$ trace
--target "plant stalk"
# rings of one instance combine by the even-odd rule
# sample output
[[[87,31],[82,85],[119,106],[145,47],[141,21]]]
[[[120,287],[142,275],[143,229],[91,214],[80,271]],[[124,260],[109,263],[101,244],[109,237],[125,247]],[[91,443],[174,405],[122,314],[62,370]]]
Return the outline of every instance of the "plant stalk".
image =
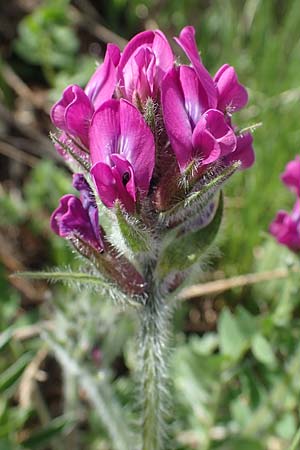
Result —
[[[141,396],[143,404],[142,441],[142,450],[160,450],[163,448],[164,438],[166,431],[166,415],[168,399],[167,390],[167,359],[168,355],[167,348],[167,343],[169,339],[169,333],[168,329],[170,321],[171,311],[169,307],[154,287],[149,293],[146,305],[141,314],[141,333],[140,338],[141,360],[142,364],[141,371]]]

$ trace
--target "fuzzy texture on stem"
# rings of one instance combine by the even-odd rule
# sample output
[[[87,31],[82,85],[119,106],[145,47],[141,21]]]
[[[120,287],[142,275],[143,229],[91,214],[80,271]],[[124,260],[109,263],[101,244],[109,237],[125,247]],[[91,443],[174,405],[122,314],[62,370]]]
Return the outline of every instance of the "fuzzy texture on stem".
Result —
[[[141,394],[143,412],[142,421],[142,450],[160,450],[164,448],[164,439],[167,433],[166,422],[168,399],[168,359],[170,335],[170,328],[172,309],[165,301],[163,297],[157,288],[150,268],[147,279],[149,287],[149,294],[146,305],[140,315],[140,320],[141,324],[139,341],[140,347],[140,365]]]

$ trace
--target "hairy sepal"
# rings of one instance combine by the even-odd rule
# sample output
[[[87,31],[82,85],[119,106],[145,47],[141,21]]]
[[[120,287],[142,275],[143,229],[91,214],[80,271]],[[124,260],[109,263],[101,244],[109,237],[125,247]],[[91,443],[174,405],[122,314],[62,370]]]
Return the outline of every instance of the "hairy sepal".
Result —
[[[221,224],[223,212],[223,196],[221,192],[216,212],[208,225],[195,231],[184,232],[184,230],[180,227],[173,230],[166,236],[166,240],[157,264],[156,271],[159,278],[162,279],[173,273],[185,271],[189,269],[205,256],[205,254],[212,244],[216,237]]]
[[[222,188],[224,184],[236,171],[240,166],[240,162],[236,162],[229,166],[230,167],[216,169],[209,171],[205,174],[202,177],[195,186],[193,190],[186,198],[179,202],[170,209],[159,214],[159,220],[162,225],[166,227],[171,227],[187,223],[194,219],[200,212],[200,214],[207,209],[212,202],[217,192]]]
[[[89,174],[91,167],[89,156],[84,153],[82,156],[71,147],[73,146],[67,144],[63,142],[57,137],[55,133],[50,132],[50,137],[53,143],[58,145],[71,157],[70,161],[66,161],[70,168],[73,172],[81,172],[85,174],[85,175]],[[70,142],[74,144],[74,145],[78,145],[78,143],[70,138]],[[74,162],[75,164],[71,163]]]
[[[134,253],[143,253],[150,252],[153,247],[151,240],[150,231],[138,221],[135,217],[131,216],[127,213],[119,202],[115,202],[115,212],[120,231],[121,234],[128,248]]]

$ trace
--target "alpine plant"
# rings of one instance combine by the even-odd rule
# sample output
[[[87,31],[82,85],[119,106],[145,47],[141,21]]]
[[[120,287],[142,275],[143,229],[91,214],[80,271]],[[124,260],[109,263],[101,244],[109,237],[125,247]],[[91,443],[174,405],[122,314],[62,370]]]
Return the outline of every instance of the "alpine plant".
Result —
[[[186,56],[187,64],[180,64],[165,36],[160,30],[142,32],[134,37],[121,52],[115,44],[108,44],[103,63],[99,66],[84,89],[76,85],[70,85],[64,91],[60,100],[51,109],[51,119],[58,131],[52,136],[56,148],[73,172],[73,185],[79,194],[62,196],[59,206],[51,216],[51,228],[56,234],[67,239],[88,264],[82,280],[99,280],[99,285],[108,287],[107,293],[124,304],[137,309],[140,319],[139,351],[142,406],[141,441],[139,448],[146,450],[156,450],[164,448],[168,439],[164,423],[166,418],[167,368],[169,324],[175,299],[207,254],[219,230],[223,211],[222,186],[236,171],[249,168],[254,162],[251,132],[241,132],[234,124],[233,116],[247,104],[248,98],[246,89],[239,81],[234,68],[225,63],[213,77],[203,64],[196,46],[194,27],[186,26],[175,40]]]
[[[294,252],[299,253],[300,251],[300,155],[297,155],[294,160],[290,161],[286,166],[285,171],[281,174],[281,179],[284,184],[295,196],[295,203],[292,212],[290,213],[283,210],[278,211],[277,215],[270,225],[269,230],[278,243],[287,247]]]

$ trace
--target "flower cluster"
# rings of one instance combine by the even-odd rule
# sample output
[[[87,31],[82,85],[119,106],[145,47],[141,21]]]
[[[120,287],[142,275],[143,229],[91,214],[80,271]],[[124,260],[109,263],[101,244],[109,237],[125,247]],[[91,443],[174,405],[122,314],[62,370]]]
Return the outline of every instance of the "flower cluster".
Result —
[[[125,215],[142,220],[143,225],[153,230],[159,221],[159,214],[171,210],[188,195],[195,193],[207,183],[219,177],[224,181],[238,168],[245,169],[254,163],[251,132],[241,134],[232,121],[232,115],[246,105],[248,98],[246,90],[239,82],[234,68],[225,63],[212,78],[202,62],[196,46],[194,27],[189,26],[184,28],[175,40],[187,57],[189,65],[179,64],[164,34],[158,30],[142,32],[134,37],[121,53],[116,45],[108,44],[104,61],[97,69],[84,90],[76,85],[67,86],[61,98],[52,108],[51,119],[59,132],[54,138],[56,148],[73,170],[83,172],[74,176],[74,186],[80,193],[80,199],[72,195],[66,195],[61,199],[59,208],[52,214],[51,225],[54,232],[74,243],[86,245],[100,255],[112,253],[104,230],[99,226],[98,211],[100,203],[113,212],[120,207]],[[193,227],[208,221],[195,216],[193,220]],[[213,211],[212,198],[208,196],[209,205],[207,211]],[[174,217],[168,223],[178,224],[178,216]]]
[[[271,224],[269,229],[271,234],[274,236],[279,243],[286,246],[293,251],[298,252],[300,251],[300,157],[298,154],[295,159],[289,162],[286,166],[285,170],[281,176],[282,181],[296,196],[295,206],[290,214],[284,210],[280,210]]]

